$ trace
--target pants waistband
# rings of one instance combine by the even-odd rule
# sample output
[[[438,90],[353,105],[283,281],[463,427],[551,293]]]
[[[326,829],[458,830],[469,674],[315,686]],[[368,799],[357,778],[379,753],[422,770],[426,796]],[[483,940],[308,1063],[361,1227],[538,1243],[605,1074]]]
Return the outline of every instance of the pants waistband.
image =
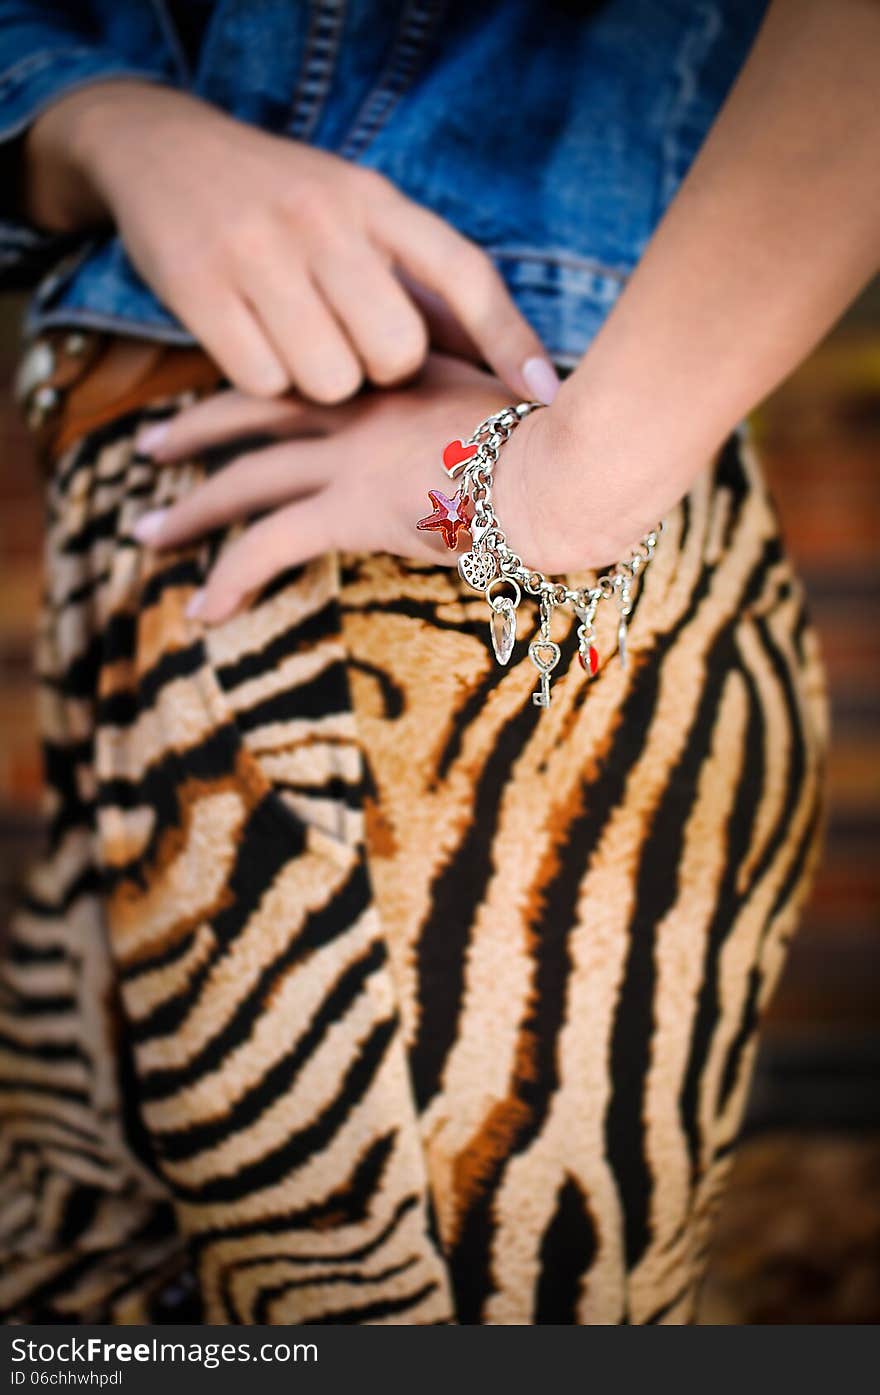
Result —
[[[216,388],[223,377],[219,368],[201,349],[160,344],[154,341],[93,333],[53,331],[43,334],[26,348],[16,380],[16,396],[37,441],[39,453],[50,465],[75,441],[106,423],[153,401],[189,390],[205,392]]]

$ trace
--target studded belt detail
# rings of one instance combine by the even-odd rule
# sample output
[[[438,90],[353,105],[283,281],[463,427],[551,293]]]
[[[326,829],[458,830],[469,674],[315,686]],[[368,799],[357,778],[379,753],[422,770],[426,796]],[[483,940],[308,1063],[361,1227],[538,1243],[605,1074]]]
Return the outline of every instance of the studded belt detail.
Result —
[[[15,379],[15,396],[45,460],[50,463],[82,435],[124,413],[188,390],[207,391],[216,388],[221,380],[220,370],[201,349],[166,345],[154,341],[76,331],[43,334],[27,346]]]

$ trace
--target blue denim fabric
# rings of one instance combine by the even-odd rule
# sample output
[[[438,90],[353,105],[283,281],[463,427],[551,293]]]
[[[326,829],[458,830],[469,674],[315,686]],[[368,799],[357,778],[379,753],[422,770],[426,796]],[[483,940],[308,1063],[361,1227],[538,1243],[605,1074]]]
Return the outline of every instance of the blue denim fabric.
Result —
[[[436,211],[492,253],[520,306],[560,363],[575,363],[609,311],[693,159],[746,55],[765,9],[765,0],[500,0],[475,5],[471,0],[123,0],[0,0],[0,139],[15,140],[41,110],[64,93],[100,79],[128,74],[184,88],[261,128],[315,144],[385,172],[405,192]],[[28,326],[83,325],[190,343],[188,334],[136,275],[117,237],[80,245],[46,276],[34,295]],[[10,278],[59,256],[59,241],[13,221],[0,222],[0,277]]]

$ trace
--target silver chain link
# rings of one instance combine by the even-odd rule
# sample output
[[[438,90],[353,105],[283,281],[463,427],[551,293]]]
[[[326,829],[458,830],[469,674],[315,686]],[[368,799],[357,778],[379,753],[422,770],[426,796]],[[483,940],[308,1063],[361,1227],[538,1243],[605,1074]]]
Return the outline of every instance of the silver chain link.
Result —
[[[571,604],[577,612],[587,611],[601,600],[617,598],[624,617],[631,612],[631,584],[653,557],[664,525],[662,521],[641,539],[629,556],[599,576],[592,587],[572,589],[523,564],[522,558],[510,548],[492,504],[492,485],[494,469],[498,462],[501,448],[523,418],[544,404],[524,401],[515,407],[510,406],[486,418],[468,440],[477,445],[476,457],[464,470],[463,477],[474,511],[472,535],[476,548],[487,547],[497,554],[501,576],[517,581],[528,594],[538,599],[546,596],[556,605]]]
[[[653,557],[663,526],[662,522],[644,536],[628,556],[598,576],[592,586],[573,589],[525,565],[521,557],[511,549],[493,506],[492,489],[495,469],[502,447],[522,420],[543,405],[534,401],[506,407],[483,420],[464,445],[474,445],[474,453],[448,472],[454,477],[461,475],[463,488],[474,509],[469,528],[473,545],[470,552],[459,557],[459,573],[475,589],[483,592],[491,610],[490,634],[496,657],[502,665],[509,661],[516,639],[516,615],[523,591],[539,601],[539,631],[529,646],[529,655],[537,671],[539,686],[531,697],[537,706],[550,707],[550,676],[562,657],[560,647],[552,640],[550,626],[554,607],[572,605],[579,619],[578,642],[581,664],[592,677],[599,667],[592,628],[599,603],[614,600],[618,609],[617,641],[621,665],[627,664],[627,618],[632,610],[632,585]],[[496,595],[496,588],[506,586],[513,594]]]

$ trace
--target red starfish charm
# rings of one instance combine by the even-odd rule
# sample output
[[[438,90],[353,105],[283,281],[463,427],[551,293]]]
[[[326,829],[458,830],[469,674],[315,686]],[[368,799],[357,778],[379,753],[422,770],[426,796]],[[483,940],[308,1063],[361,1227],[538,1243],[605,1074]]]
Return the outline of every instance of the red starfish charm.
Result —
[[[458,541],[458,533],[462,528],[469,529],[470,520],[466,511],[469,500],[467,495],[463,496],[460,489],[450,500],[441,491],[432,489],[427,492],[434,507],[434,512],[418,521],[416,525],[420,530],[441,531],[446,546],[452,551],[456,548]]]

